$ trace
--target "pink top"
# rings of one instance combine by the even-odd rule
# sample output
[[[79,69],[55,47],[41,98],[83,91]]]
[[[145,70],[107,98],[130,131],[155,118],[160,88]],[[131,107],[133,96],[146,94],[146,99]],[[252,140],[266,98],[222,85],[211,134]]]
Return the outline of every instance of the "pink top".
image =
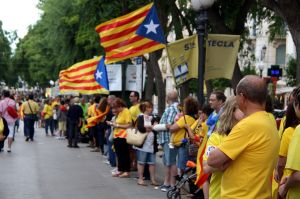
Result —
[[[8,113],[6,110],[8,106],[12,106],[12,107],[16,108],[16,102],[13,100],[7,97],[5,98],[4,99],[0,101],[0,114],[2,114],[2,118],[3,116],[6,120],[9,126],[10,125],[14,125],[14,124],[16,120],[17,119],[12,118]]]

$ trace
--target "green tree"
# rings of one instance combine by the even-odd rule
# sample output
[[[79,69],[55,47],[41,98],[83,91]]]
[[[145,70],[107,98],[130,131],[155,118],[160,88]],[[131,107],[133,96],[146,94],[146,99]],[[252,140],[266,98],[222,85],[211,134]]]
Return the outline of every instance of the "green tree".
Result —
[[[296,76],[297,64],[297,60],[294,58],[290,57],[288,63],[287,62],[287,67],[285,69],[286,75],[285,75],[287,79],[287,85],[292,86],[296,86]]]
[[[12,34],[2,29],[2,21],[0,21],[0,72],[0,81],[4,81],[8,85],[12,83],[14,79],[15,75],[13,75],[11,65],[11,58],[10,60],[11,55],[10,38],[12,35]]]

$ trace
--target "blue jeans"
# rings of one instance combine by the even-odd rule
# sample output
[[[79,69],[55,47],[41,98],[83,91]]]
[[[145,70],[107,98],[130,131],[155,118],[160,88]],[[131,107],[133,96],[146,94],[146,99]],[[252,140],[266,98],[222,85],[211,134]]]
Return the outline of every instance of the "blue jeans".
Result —
[[[45,131],[47,136],[48,134],[48,129],[50,126],[50,131],[53,136],[54,131],[53,126],[53,118],[51,117],[47,119],[45,119]]]
[[[24,120],[25,136],[31,139],[32,140],[33,140],[34,134],[34,124],[35,122],[33,118],[29,116],[25,116],[24,119]]]
[[[108,161],[109,161],[111,166],[114,167],[116,167],[116,155],[114,151],[112,150],[113,142],[110,142],[109,139],[110,134],[112,133],[110,129],[109,128],[107,135],[106,133],[106,137],[108,148]]]

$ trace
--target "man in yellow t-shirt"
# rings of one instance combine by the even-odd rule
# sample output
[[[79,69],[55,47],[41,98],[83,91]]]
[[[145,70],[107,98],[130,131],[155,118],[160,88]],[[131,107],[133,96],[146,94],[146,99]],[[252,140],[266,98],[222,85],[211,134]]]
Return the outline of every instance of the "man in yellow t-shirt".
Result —
[[[135,91],[132,91],[129,96],[130,101],[132,105],[129,109],[131,116],[132,121],[135,123],[137,118],[141,113],[139,106],[140,106],[139,99],[139,93]]]
[[[54,132],[53,119],[53,109],[50,103],[50,101],[51,100],[47,99],[46,98],[44,108],[42,112],[44,116],[45,123],[45,127],[46,137],[48,134],[48,128],[50,128],[51,135],[54,136]]]
[[[300,125],[298,125],[295,130],[289,146],[287,160],[286,165],[286,169],[290,169],[292,174],[288,177],[283,178],[281,184],[282,184],[279,189],[279,194],[284,197],[286,195],[286,199],[298,199],[300,195],[300,158],[299,154],[300,148],[299,141],[300,143]],[[294,106],[294,107],[297,117],[300,118],[300,94],[299,94],[295,97]]]
[[[236,125],[218,148],[211,152],[207,162],[209,166],[220,169],[224,171],[221,184],[221,198],[224,199],[230,198],[267,199],[271,198],[271,181],[272,173],[276,163],[279,146],[279,139],[276,127],[265,110],[265,105],[267,94],[267,87],[263,79],[257,76],[250,75],[243,78],[239,83],[236,90],[237,95],[236,99],[240,110],[245,114],[245,118]]]
[[[135,91],[132,91],[129,96],[129,99],[132,105],[129,109],[129,110],[131,117],[132,122],[136,127],[136,121],[138,117],[141,113],[139,106],[140,106],[139,99],[139,93]],[[137,170],[137,163],[136,152],[132,147],[130,150],[131,165],[131,169],[133,170]]]

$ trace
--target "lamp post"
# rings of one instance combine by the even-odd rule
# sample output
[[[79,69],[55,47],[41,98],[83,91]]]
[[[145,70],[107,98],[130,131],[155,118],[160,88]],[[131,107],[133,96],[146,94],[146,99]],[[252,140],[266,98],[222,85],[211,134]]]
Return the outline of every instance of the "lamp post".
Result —
[[[258,68],[260,72],[260,76],[262,79],[262,73],[264,69],[264,65],[263,62],[261,62],[258,64]]]
[[[204,91],[203,93],[204,87],[204,80],[205,64],[206,46],[205,39],[207,35],[206,27],[207,27],[208,18],[207,13],[207,9],[213,5],[214,1],[215,0],[191,0],[191,4],[194,11],[196,11],[197,15],[195,20],[198,39],[199,54],[198,59],[198,90],[197,97],[200,105],[202,106],[204,102]]]

